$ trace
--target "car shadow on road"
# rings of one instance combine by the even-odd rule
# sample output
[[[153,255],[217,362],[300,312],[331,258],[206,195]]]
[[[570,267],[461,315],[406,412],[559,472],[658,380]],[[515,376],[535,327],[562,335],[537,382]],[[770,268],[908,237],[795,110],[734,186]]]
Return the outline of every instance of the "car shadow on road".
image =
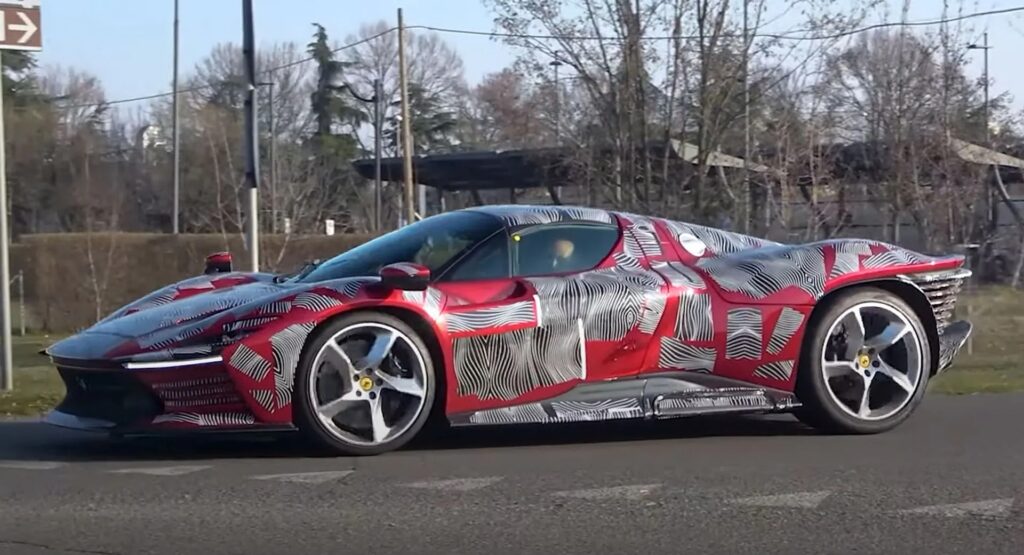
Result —
[[[0,422],[0,461],[52,461],[57,462],[234,459],[279,458],[283,459],[334,456],[312,447],[295,433],[260,434],[256,433],[230,434],[206,434],[160,437],[140,437],[117,439],[98,434],[67,431],[29,422]],[[677,440],[716,437],[755,437],[811,435],[815,433],[789,416],[779,415],[768,417],[700,417],[652,422],[630,421],[454,428],[424,434],[396,453],[441,451],[564,445]]]

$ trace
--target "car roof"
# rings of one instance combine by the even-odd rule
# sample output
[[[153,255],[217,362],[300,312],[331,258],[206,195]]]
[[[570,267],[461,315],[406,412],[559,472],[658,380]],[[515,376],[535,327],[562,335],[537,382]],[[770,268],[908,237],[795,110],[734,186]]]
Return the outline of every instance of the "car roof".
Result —
[[[513,205],[492,205],[472,207],[464,210],[488,214],[499,218],[509,227],[560,222],[580,222],[610,224],[615,224],[616,220],[612,212],[597,208],[561,205]]]

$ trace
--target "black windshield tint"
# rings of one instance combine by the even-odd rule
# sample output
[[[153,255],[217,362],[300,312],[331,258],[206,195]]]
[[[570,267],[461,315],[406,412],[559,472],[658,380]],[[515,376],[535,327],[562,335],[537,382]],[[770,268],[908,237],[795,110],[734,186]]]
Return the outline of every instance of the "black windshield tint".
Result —
[[[462,211],[437,215],[396,230],[343,253],[327,261],[299,281],[304,282],[313,282],[352,277],[377,275],[381,267],[398,262],[412,262],[424,265],[434,273],[467,249],[490,236],[503,227],[500,220],[492,216],[477,212]]]

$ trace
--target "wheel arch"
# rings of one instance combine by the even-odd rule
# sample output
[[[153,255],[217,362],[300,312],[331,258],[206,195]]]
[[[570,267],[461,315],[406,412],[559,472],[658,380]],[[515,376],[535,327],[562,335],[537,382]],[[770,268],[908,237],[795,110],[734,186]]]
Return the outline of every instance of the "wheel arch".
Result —
[[[443,414],[447,396],[447,382],[446,359],[438,336],[433,325],[426,317],[412,309],[393,305],[369,306],[340,311],[320,321],[308,336],[311,338],[324,327],[337,319],[363,313],[372,313],[385,314],[396,318],[411,327],[423,341],[428,349],[434,369],[435,384],[434,405],[430,411],[439,411]],[[431,414],[432,420],[438,414]]]
[[[938,368],[939,350],[939,341],[937,323],[932,307],[925,293],[915,283],[903,278],[894,276],[883,278],[856,282],[844,285],[828,292],[819,299],[809,316],[807,323],[816,322],[816,315],[825,310],[838,295],[859,289],[874,288],[886,291],[898,297],[909,305],[921,321],[927,336],[929,348],[929,375],[934,376]]]

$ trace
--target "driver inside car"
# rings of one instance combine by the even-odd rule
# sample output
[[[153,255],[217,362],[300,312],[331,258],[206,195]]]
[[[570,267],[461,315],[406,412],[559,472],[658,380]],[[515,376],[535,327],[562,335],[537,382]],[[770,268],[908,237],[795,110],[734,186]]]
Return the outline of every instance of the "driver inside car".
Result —
[[[553,242],[552,247],[552,261],[551,268],[553,272],[562,272],[569,271],[573,268],[572,257],[575,251],[575,244],[567,238],[559,238]]]

